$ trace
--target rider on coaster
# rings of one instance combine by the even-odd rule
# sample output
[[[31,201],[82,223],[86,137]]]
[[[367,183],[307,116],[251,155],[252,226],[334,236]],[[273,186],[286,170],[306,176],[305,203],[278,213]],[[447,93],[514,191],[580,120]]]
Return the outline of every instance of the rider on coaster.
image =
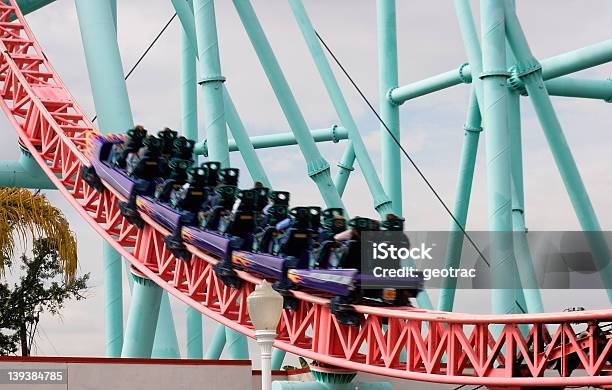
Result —
[[[179,190],[172,193],[171,202],[172,207],[180,211],[181,215],[175,228],[172,235],[165,238],[165,241],[168,247],[174,254],[187,260],[190,254],[186,251],[182,242],[181,231],[183,226],[192,226],[197,224],[197,216],[206,197],[205,181],[206,179],[206,169],[201,167],[194,167],[189,169],[189,181]]]
[[[174,191],[178,191],[187,182],[187,170],[193,163],[193,148],[195,144],[194,140],[189,140],[182,136],[174,140],[174,146],[172,156],[168,164],[169,176],[156,190],[156,198],[163,203],[168,203]]]
[[[290,257],[297,259],[294,268],[304,269],[309,267],[310,259],[310,253],[312,245],[312,220],[312,207],[293,207],[290,212],[290,217],[278,223],[275,227],[277,231],[285,232],[279,241],[280,245],[279,255],[283,256]]]
[[[318,239],[320,246],[315,256],[315,268],[327,269],[330,265],[330,258],[339,244],[338,242],[334,240],[334,236],[346,229],[346,220],[343,216],[344,212],[342,208],[329,208],[322,211],[323,222],[322,226],[319,230]]]
[[[203,226],[209,230],[217,230],[221,232],[225,231],[227,224],[227,220],[235,203],[237,194],[239,190],[237,186],[239,174],[239,170],[235,168],[225,168],[219,170],[220,183],[215,187],[214,191],[205,203],[203,207],[205,216]]]
[[[335,235],[333,239],[340,243],[346,242],[346,245],[338,263],[336,268],[353,268],[361,270],[361,265],[360,261],[361,257],[360,253],[361,235],[362,231],[376,231],[380,230],[380,223],[378,221],[363,217],[355,217],[349,221],[349,229]]]
[[[287,218],[288,214],[288,207],[290,196],[289,192],[281,191],[274,191],[269,194],[270,205],[269,204],[263,208],[263,216],[261,224],[262,232],[260,234],[258,248],[259,252],[267,253],[271,254],[275,252],[275,241],[277,236],[281,233],[276,230],[275,225]]]
[[[144,141],[147,135],[147,130],[139,125],[127,131],[128,138],[126,142],[118,146],[117,150],[114,154],[113,159],[114,164],[121,169],[126,169],[128,164],[128,160],[138,159],[139,158],[138,154],[140,149],[144,146]]]
[[[160,161],[161,143],[159,139],[153,136],[148,136],[144,141],[144,152],[142,157],[138,160],[136,165],[131,170],[130,176],[134,178],[135,180],[127,202],[120,202],[120,209],[123,216],[130,222],[135,224],[140,228],[144,225],[137,212],[136,200],[137,195],[153,195],[155,190],[156,185],[155,181],[160,175]]]
[[[162,159],[160,161],[160,175],[163,179],[167,179],[170,173],[168,165],[170,160],[173,156],[174,148],[174,143],[177,138],[178,133],[168,128],[164,128],[164,129],[158,132],[158,136],[161,141],[161,155]]]

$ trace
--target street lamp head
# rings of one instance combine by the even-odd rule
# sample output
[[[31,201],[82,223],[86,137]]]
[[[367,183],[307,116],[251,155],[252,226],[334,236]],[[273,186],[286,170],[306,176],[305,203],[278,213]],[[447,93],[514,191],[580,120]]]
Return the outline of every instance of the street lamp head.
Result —
[[[256,330],[261,331],[275,331],[280,319],[283,308],[283,297],[273,289],[271,285],[264,279],[247,298],[247,304],[251,320]]]

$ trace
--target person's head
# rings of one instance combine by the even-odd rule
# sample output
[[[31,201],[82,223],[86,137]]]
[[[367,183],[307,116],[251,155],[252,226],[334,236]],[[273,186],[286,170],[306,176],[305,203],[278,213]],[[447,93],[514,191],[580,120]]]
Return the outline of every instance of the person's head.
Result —
[[[263,188],[263,184],[259,181],[255,181],[254,184],[254,188]]]

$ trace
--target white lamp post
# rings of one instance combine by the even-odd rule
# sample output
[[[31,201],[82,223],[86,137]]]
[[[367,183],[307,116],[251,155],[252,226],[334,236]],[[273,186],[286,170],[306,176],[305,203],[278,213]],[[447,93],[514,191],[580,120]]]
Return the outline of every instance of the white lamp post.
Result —
[[[251,321],[255,328],[255,336],[260,348],[262,380],[262,390],[271,390],[271,355],[272,347],[276,334],[276,330],[283,308],[283,298],[279,293],[272,289],[272,286],[264,279],[247,298],[247,304]]]

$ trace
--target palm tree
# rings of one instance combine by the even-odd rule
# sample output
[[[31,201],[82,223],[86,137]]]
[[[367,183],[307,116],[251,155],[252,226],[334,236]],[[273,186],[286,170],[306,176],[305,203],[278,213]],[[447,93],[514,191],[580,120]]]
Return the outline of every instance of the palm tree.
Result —
[[[49,239],[51,244],[55,246],[58,253],[58,259],[62,264],[65,276],[70,280],[75,276],[77,265],[76,239],[61,211],[49,203],[45,196],[20,188],[0,188],[0,275],[4,274],[6,264],[5,260],[13,257],[16,237],[24,244],[30,236],[34,239],[43,238]]]

